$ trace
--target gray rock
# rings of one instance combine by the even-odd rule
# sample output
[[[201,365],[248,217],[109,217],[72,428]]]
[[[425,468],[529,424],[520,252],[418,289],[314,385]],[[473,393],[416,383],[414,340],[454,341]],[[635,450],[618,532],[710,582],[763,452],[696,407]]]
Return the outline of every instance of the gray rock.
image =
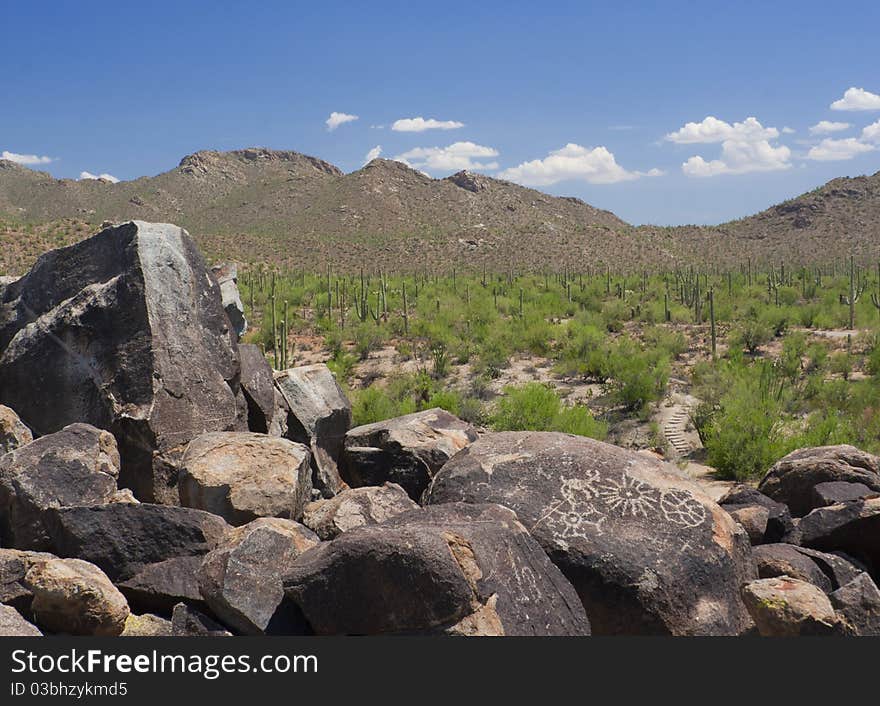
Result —
[[[61,508],[47,512],[47,522],[52,540],[52,551],[59,556],[82,558],[99,566],[114,581],[125,581],[146,567],[175,557],[202,556],[214,548],[230,528],[223,519],[215,515],[195,509],[146,504],[118,504],[95,507]]]
[[[880,636],[880,591],[868,574],[860,573],[856,578],[830,594],[829,598],[838,615],[842,616],[851,627],[854,634],[858,636]]]
[[[415,502],[420,501],[424,492],[437,472],[451,457],[477,439],[477,433],[471,425],[438,407],[354,428],[345,435],[342,468],[344,479],[353,487],[383,484],[387,481],[401,485]]]
[[[729,505],[722,506],[739,525],[745,530],[749,537],[750,542],[753,546],[763,543],[766,532],[769,519],[769,510],[759,505]]]
[[[135,221],[108,228],[80,243],[42,255],[29,273],[3,290],[0,311],[0,401],[11,406],[31,429],[43,436],[78,421],[111,431],[117,440],[122,461],[120,484],[133,490],[140,501],[177,503],[177,462],[187,443],[202,432],[236,429],[239,362],[233,335],[221,303],[220,289],[209,274],[192,238],[178,226]],[[52,394],[34,394],[35,388]]]
[[[309,446],[312,453],[313,486],[320,491],[323,497],[331,497],[343,487],[337,467],[346,433],[351,425],[351,405],[328,367],[324,363],[292,368],[277,374],[275,378],[275,383],[290,410],[287,435],[292,440]]]
[[[578,591],[595,634],[644,634],[711,635],[742,634],[752,626],[739,594],[739,587],[756,575],[747,534],[689,478],[675,467],[648,456],[583,437],[550,432],[503,432],[484,435],[444,465],[425,497],[429,505],[457,501],[499,503],[512,509]]]
[[[157,613],[170,615],[177,603],[184,602],[200,610],[206,607],[199,590],[197,574],[202,561],[202,556],[181,556],[146,565],[129,578],[116,584],[127,600],[132,610],[147,613]]]
[[[231,636],[232,634],[221,625],[211,618],[184,603],[180,603],[174,607],[171,624],[171,635],[177,637],[208,637]]]
[[[303,524],[310,528],[323,540],[330,540],[342,533],[360,526],[377,524],[409,510],[419,507],[398,484],[386,483],[381,486],[372,486],[344,490],[331,499],[321,499],[306,505],[303,515]]]
[[[816,507],[813,488],[820,483],[844,481],[863,484],[876,491],[880,491],[880,459],[849,445],[840,445],[798,449],[784,457],[771,467],[758,486],[760,492],[779,502],[785,503],[796,517],[804,516]]]
[[[23,618],[16,609],[10,606],[0,604],[0,637],[35,637],[42,636],[42,632],[35,626]]]
[[[202,435],[191,441],[182,459],[179,486],[181,505],[205,510],[222,517],[235,526],[242,525],[260,517],[283,517],[297,520],[302,516],[303,506],[311,499],[312,479],[309,449],[305,446],[288,440],[250,432],[221,432]]]
[[[798,525],[798,535],[803,546],[828,552],[841,551],[868,565],[872,571],[880,570],[880,496],[863,500],[853,501],[815,509],[801,519]]]
[[[26,584],[33,594],[31,609],[38,625],[51,632],[76,635],[115,636],[121,634],[129,614],[129,608],[124,597],[97,566],[78,559],[53,559],[33,563],[24,579]]]
[[[198,581],[202,595],[214,614],[230,627],[240,633],[255,635],[267,633],[301,634],[307,629],[298,610],[279,609],[283,600],[282,577],[291,569],[295,559],[305,551],[319,543],[318,537],[308,529],[290,520],[267,518],[256,520],[232,531],[222,543],[205,557],[198,573]]]
[[[27,572],[34,563],[56,558],[52,554],[11,549],[0,549],[0,604],[10,605],[23,614],[30,614],[31,603],[34,595],[24,582]]]
[[[810,583],[827,593],[833,590],[831,580],[810,557],[800,551],[798,547],[791,545],[779,543],[758,546],[753,548],[753,555],[755,559],[759,578],[772,578],[786,576]]]
[[[222,305],[238,338],[244,335],[248,327],[244,312],[244,308],[237,285],[237,265],[230,263],[212,266],[211,272],[220,289]]]
[[[814,486],[812,491],[814,507],[823,507],[849,501],[863,499],[877,495],[877,492],[862,483],[839,481],[820,483]]]
[[[47,435],[0,457],[0,536],[4,545],[22,549],[45,550],[51,544],[42,518],[47,509],[65,506],[94,505],[112,502],[117,496],[117,480],[120,462],[115,439],[110,433],[85,424],[72,424],[53,434]]]
[[[4,405],[0,405],[0,456],[34,440],[31,432],[12,409]]]
[[[789,510],[785,504],[777,502],[755,489],[745,485],[736,485],[718,500],[720,506],[732,514],[736,511],[740,514],[745,508],[754,507],[760,507],[767,510],[767,519],[763,537],[759,543],[753,540],[752,544],[763,543],[775,543],[782,542],[784,537],[793,531],[794,523]],[[758,512],[759,516],[764,514]]]
[[[258,347],[252,344],[239,344],[238,348],[241,365],[241,388],[248,407],[248,430],[265,434],[281,431],[275,419],[278,408],[272,368]],[[281,433],[273,433],[274,436],[281,436]]]
[[[313,548],[301,555],[284,581],[285,595],[300,608],[316,634],[355,634],[448,633],[462,635],[589,635],[589,624],[574,589],[550,561],[511,511],[496,505],[450,504],[407,512],[378,525],[361,526]]]

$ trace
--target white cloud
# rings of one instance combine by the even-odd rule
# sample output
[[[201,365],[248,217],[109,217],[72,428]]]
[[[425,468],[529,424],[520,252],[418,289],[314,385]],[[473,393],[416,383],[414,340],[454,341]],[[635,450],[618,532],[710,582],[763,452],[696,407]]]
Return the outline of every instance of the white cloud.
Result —
[[[432,129],[447,130],[456,129],[464,127],[464,123],[457,121],[442,121],[431,118],[427,119],[421,117],[399,119],[394,122],[391,127],[392,131],[407,132],[421,132]]]
[[[485,162],[474,161],[496,157],[500,154],[493,148],[480,145],[467,141],[454,143],[446,147],[423,147],[415,148],[394,157],[394,160],[402,162],[414,168],[426,170],[443,171],[482,170],[493,170],[499,167],[497,161]]]
[[[647,172],[628,171],[618,164],[613,154],[604,145],[590,149],[574,143],[570,143],[560,149],[550,152],[546,158],[524,162],[515,167],[504,170],[497,177],[530,186],[545,186],[568,180],[581,180],[594,184],[607,184],[636,179],[643,176],[660,176],[663,172],[654,168]]]
[[[807,155],[808,159],[819,161],[838,161],[849,160],[861,154],[875,150],[876,147],[861,142],[855,138],[839,139],[834,139],[826,138],[818,145],[811,148]]]
[[[104,173],[97,175],[91,173],[87,171],[82,171],[79,176],[79,180],[102,180],[107,181],[113,183],[118,183],[120,180],[114,176],[108,173]]]
[[[3,151],[0,155],[0,159],[11,161],[23,165],[34,165],[47,164],[53,162],[53,158],[31,154],[20,154],[7,151]]]
[[[780,133],[776,128],[770,127],[765,128],[755,117],[748,117],[745,121],[731,124],[708,115],[704,120],[698,123],[690,121],[677,131],[666,135],[665,140],[679,144],[706,144],[723,142],[728,140],[747,141],[769,140],[777,138]]]
[[[752,172],[772,171],[790,168],[791,150],[785,146],[774,147],[766,140],[749,141],[735,140],[727,140],[722,143],[721,159],[707,161],[701,156],[690,157],[682,166],[682,171],[689,177],[709,177],[724,174],[742,174]]]
[[[811,135],[823,134],[827,134],[842,131],[850,128],[851,127],[850,123],[842,122],[837,122],[822,120],[808,129]]]
[[[377,158],[381,155],[382,151],[381,145],[377,145],[368,151],[368,152],[365,156],[363,164],[365,165]]]
[[[878,121],[865,127],[862,132],[862,140],[880,143],[880,119]]]
[[[340,112],[332,112],[325,122],[327,126],[328,131],[333,131],[341,125],[357,120],[359,116]]]
[[[788,126],[784,126],[781,131],[784,134],[792,134],[796,133],[796,130]]]
[[[843,98],[833,102],[830,106],[831,110],[846,111],[865,111],[880,110],[880,95],[869,92],[862,88],[851,87],[845,91]]]

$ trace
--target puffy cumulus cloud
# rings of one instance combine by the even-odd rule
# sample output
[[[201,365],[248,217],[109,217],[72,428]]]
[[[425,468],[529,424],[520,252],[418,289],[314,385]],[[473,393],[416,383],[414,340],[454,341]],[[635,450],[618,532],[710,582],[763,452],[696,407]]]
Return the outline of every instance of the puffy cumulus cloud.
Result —
[[[328,131],[333,131],[343,124],[358,120],[358,116],[341,112],[331,112],[331,113],[327,120],[325,121]]]
[[[394,157],[393,159],[404,163],[414,168],[429,171],[493,170],[498,169],[498,163],[494,161],[489,162],[475,161],[496,157],[500,154],[493,148],[476,144],[468,141],[454,143],[446,147],[421,147],[415,148]]]
[[[434,129],[443,130],[450,130],[464,127],[464,123],[450,120],[446,121],[442,121],[431,118],[427,119],[420,117],[399,119],[394,122],[391,127],[392,131],[405,132],[421,132]]]
[[[851,159],[861,154],[875,150],[877,147],[861,142],[855,138],[839,139],[826,138],[817,145],[811,148],[807,154],[807,158],[816,161],[842,161]]]
[[[365,165],[377,158],[382,154],[382,149],[381,145],[377,145],[368,151],[364,158],[363,164]]]
[[[865,127],[862,132],[862,139],[869,142],[880,143],[880,119],[878,121]]]
[[[845,111],[867,111],[880,110],[880,95],[869,92],[862,88],[851,87],[845,91],[843,97],[831,103],[830,107],[832,110]]]
[[[822,120],[808,129],[811,135],[823,134],[827,134],[841,131],[849,129],[851,127],[850,123]]]
[[[112,175],[107,173],[103,173],[98,175],[93,174],[87,171],[82,171],[79,176],[79,180],[100,180],[107,181],[113,183],[118,183],[120,180],[116,177]]]
[[[694,156],[683,163],[682,170],[687,176],[700,178],[728,174],[743,174],[751,172],[773,171],[790,168],[791,150],[785,146],[774,147],[766,140],[749,141],[735,140],[727,140],[722,143],[722,151],[720,159],[706,161],[702,156]]]
[[[545,158],[524,162],[517,166],[505,170],[498,174],[499,178],[530,186],[545,186],[568,180],[580,180],[595,184],[607,184],[632,180],[645,176],[659,176],[663,174],[662,170],[652,169],[648,172],[628,171],[617,163],[614,154],[603,146],[588,148],[570,142],[562,148],[551,152]]]
[[[33,154],[20,154],[3,150],[5,151],[0,152],[0,159],[11,161],[22,165],[31,166],[35,165],[48,164],[54,161],[53,158],[46,156],[41,156]]]
[[[729,140],[747,141],[770,140],[779,137],[779,130],[773,127],[765,127],[754,117],[748,117],[742,122],[734,122],[732,125],[713,116],[707,116],[702,122],[688,122],[680,129],[665,136],[665,140],[679,144],[707,144],[723,142]]]

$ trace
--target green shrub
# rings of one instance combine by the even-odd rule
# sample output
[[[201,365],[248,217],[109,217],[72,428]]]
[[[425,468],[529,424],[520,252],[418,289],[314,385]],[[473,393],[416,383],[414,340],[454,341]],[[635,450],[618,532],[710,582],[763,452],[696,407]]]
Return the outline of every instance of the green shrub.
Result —
[[[521,431],[525,430],[544,431],[557,431],[600,439],[605,438],[608,428],[603,422],[596,420],[585,406],[566,407],[553,389],[540,383],[534,382],[518,387],[510,386],[504,387],[504,396],[498,401],[496,409],[490,420],[492,428],[498,431]]]

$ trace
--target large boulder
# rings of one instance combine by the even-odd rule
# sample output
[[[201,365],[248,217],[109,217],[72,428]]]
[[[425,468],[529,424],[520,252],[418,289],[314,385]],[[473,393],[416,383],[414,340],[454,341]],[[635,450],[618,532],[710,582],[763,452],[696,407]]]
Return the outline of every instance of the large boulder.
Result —
[[[755,580],[745,584],[742,588],[743,599],[757,627],[759,634],[766,637],[825,636],[847,634],[846,626],[836,613],[827,595],[821,590],[810,583],[786,576]]]
[[[860,483],[875,491],[880,491],[880,458],[848,445],[833,446],[813,447],[795,450],[775,463],[760,482],[758,490],[771,498],[788,506],[793,514],[798,517],[804,516],[817,506],[813,488],[821,483],[842,482]]]
[[[342,468],[344,479],[352,486],[380,485],[386,481],[399,484],[417,503],[439,469],[454,455],[477,439],[477,433],[470,424],[439,408],[432,409],[353,428],[345,435]]]
[[[862,483],[841,481],[819,483],[812,488],[813,507],[824,507],[848,501],[864,499],[878,495],[878,491],[873,490]]]
[[[292,368],[275,375],[275,383],[289,409],[287,424],[287,436],[294,441],[307,445],[312,453],[313,485],[325,497],[331,497],[342,488],[338,465],[346,433],[351,425],[351,405],[329,368],[324,363]]]
[[[292,567],[294,560],[305,551],[319,543],[319,539],[313,532],[291,520],[272,518],[256,520],[232,531],[222,543],[205,557],[198,573],[198,580],[201,592],[214,614],[230,627],[240,633],[254,635],[268,633],[302,633],[305,628],[298,610],[278,609],[283,600],[282,578]]]
[[[113,636],[121,634],[129,614],[129,608],[124,597],[99,568],[81,559],[60,559],[55,558],[33,564],[24,579],[33,594],[31,609],[37,624],[51,632],[78,635]]]
[[[247,323],[244,312],[244,308],[237,285],[237,266],[232,262],[213,266],[210,270],[220,289],[222,304],[237,337],[242,337],[247,330]]]
[[[31,430],[23,423],[15,412],[10,408],[4,405],[0,405],[0,456],[17,448],[33,441],[33,436]]]
[[[249,431],[279,436],[281,429],[275,419],[279,408],[277,399],[278,393],[274,384],[273,372],[267,360],[259,348],[252,344],[239,344],[238,348],[241,365],[241,388],[247,404],[248,414],[248,427]]]
[[[172,636],[172,625],[171,621],[149,613],[141,615],[131,613],[127,619],[123,632],[121,634],[122,637],[167,637]]]
[[[78,557],[96,564],[115,581],[123,581],[135,575],[147,566],[176,557],[201,556],[213,549],[230,528],[222,518],[200,510],[151,504],[116,504],[96,507],[61,508],[48,511],[46,518],[52,541],[52,552],[63,557]]]
[[[853,501],[815,509],[799,521],[797,528],[797,537],[803,546],[828,552],[837,550],[844,552],[867,565],[876,577],[880,571],[880,496],[863,500]]]
[[[771,578],[786,576],[813,584],[824,592],[828,593],[838,587],[830,575],[823,570],[823,566],[828,566],[829,562],[845,562],[845,560],[819,552],[812,552],[816,558],[827,557],[828,561],[821,564],[810,556],[811,551],[792,545],[781,543],[762,545],[754,548],[753,553],[756,563],[759,578]],[[853,568],[854,572],[858,573],[857,569]]]
[[[234,525],[242,525],[260,517],[300,518],[305,504],[311,499],[312,479],[309,449],[305,446],[288,440],[250,432],[219,432],[201,435],[190,443],[182,459],[179,480],[180,503],[184,506],[206,510],[222,517]]]
[[[867,573],[860,573],[856,578],[829,594],[829,599],[839,616],[844,618],[856,636],[880,636],[880,590]]]
[[[14,608],[10,606],[0,604],[0,637],[35,637],[42,636],[41,631],[35,626],[23,618],[19,612]]]
[[[120,462],[115,439],[110,433],[86,424],[72,424],[58,432],[47,435],[0,457],[0,539],[4,545],[23,549],[44,550],[51,544],[42,518],[47,509],[67,506],[96,505],[110,502],[118,498],[117,483]]]
[[[317,500],[306,505],[303,515],[303,523],[312,530],[323,540],[330,540],[342,533],[363,525],[377,524],[409,510],[419,507],[398,484],[386,483],[381,486],[373,486],[345,489],[333,498]]]
[[[178,226],[135,221],[107,228],[88,240],[42,255],[27,275],[3,289],[0,309],[0,401],[13,407],[28,426],[41,435],[57,431],[74,422],[86,422],[112,432],[118,441],[122,464],[120,484],[133,490],[140,501],[177,503],[177,462],[188,441],[205,432],[237,428],[238,353],[217,283],[211,278],[192,238]]]
[[[589,624],[574,589],[548,559],[511,510],[494,505],[452,504],[407,512],[378,525],[361,526],[313,548],[301,555],[284,581],[285,595],[300,608],[316,634],[356,634],[447,633],[469,635],[589,635]]]
[[[742,633],[752,626],[739,594],[739,586],[754,577],[755,570],[747,535],[727,514],[676,467],[645,455],[583,437],[551,432],[502,432],[485,435],[450,460],[438,473],[425,497],[429,505],[458,501],[499,503],[512,509],[579,592],[595,634],[729,635]]]

